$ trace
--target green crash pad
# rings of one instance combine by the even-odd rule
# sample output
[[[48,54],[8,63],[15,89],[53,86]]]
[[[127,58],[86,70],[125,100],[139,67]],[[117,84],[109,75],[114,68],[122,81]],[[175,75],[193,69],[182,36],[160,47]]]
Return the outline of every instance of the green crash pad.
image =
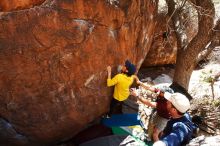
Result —
[[[154,144],[150,141],[147,141],[146,138],[146,136],[145,136],[143,128],[139,125],[136,125],[132,126],[128,126],[112,127],[112,133],[116,135],[130,135],[131,137],[130,136],[129,140],[133,139],[131,140],[135,140],[135,142],[137,142],[139,146],[151,146]]]

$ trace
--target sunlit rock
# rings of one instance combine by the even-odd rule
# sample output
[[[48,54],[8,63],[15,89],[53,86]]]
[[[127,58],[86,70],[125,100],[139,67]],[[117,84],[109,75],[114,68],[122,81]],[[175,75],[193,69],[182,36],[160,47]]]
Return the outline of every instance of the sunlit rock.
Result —
[[[0,18],[0,108],[0,114],[12,127],[19,134],[27,141],[34,143],[55,143],[72,137],[84,128],[95,119],[108,111],[113,89],[106,86],[106,80],[107,76],[106,67],[110,64],[113,68],[113,76],[118,65],[129,59],[139,67],[140,67],[148,51],[152,41],[155,24],[154,16],[157,11],[157,2],[153,0],[139,0],[135,1],[129,0],[118,1],[118,2],[99,0],[47,0],[42,4],[29,9],[7,13],[1,13]]]

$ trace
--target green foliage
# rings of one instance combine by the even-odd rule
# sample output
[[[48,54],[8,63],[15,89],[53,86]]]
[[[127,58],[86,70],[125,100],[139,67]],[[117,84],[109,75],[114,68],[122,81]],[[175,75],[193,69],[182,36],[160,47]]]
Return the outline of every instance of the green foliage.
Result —
[[[216,107],[220,106],[220,100],[214,100],[212,103],[213,106]]]
[[[211,70],[207,72],[202,72],[202,74],[200,76],[200,80],[204,82],[211,83],[214,79],[214,77],[212,75],[212,70]]]

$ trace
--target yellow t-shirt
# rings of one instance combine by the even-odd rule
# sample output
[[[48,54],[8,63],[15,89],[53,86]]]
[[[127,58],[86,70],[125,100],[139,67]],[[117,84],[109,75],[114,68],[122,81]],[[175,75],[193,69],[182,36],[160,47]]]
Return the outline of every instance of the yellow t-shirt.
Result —
[[[121,101],[123,101],[127,99],[130,93],[129,94],[129,89],[133,82],[134,78],[134,76],[130,76],[130,77],[125,74],[120,74],[122,73],[118,74],[111,79],[107,79],[107,86],[110,87],[108,86],[113,86],[115,85],[114,89],[114,93],[113,96],[116,100]]]

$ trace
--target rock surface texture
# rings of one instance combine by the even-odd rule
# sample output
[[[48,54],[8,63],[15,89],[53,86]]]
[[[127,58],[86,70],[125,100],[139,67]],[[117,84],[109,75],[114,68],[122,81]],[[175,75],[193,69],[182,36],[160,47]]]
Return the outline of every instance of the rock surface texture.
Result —
[[[155,33],[153,39],[152,45],[143,63],[142,67],[156,66],[170,64],[175,64],[176,62],[177,46],[177,41],[175,31],[174,32],[175,29],[173,25],[172,20],[167,14],[168,13],[166,9],[164,8],[159,8],[158,10],[158,14],[155,19],[157,21]],[[194,8],[189,4],[186,4],[187,7],[184,9],[188,9],[187,10],[185,14],[187,16],[186,18],[182,18],[184,21],[185,33],[185,37],[187,42],[191,41],[192,39],[196,34],[198,30],[198,23],[196,18],[192,15],[196,13]]]
[[[30,8],[34,6],[42,4],[45,0],[1,0],[0,3],[0,11],[5,11],[3,12],[9,11],[13,11],[25,9]]]
[[[28,9],[17,11],[0,13],[0,106],[1,124],[7,129],[11,129],[12,133],[3,131],[5,140],[13,139],[15,144],[26,145],[55,143],[72,137],[84,128],[92,121],[103,114],[108,111],[113,89],[106,86],[106,80],[107,76],[106,67],[110,64],[113,68],[113,76],[116,71],[117,65],[124,63],[125,59],[129,59],[136,64],[139,69],[148,51],[152,41],[155,27],[155,22],[154,17],[157,11],[157,2],[153,0],[104,0],[47,0],[41,5]],[[15,10],[13,9],[7,8],[7,10]]]
[[[157,19],[157,25],[155,33],[153,38],[153,42],[151,48],[146,57],[142,65],[144,67],[161,65],[168,64],[175,64],[176,60],[177,47],[176,40],[174,32],[168,32],[167,28],[169,17],[165,15],[167,14],[161,13],[157,16],[156,21]],[[171,26],[172,26],[171,22],[170,25]]]

